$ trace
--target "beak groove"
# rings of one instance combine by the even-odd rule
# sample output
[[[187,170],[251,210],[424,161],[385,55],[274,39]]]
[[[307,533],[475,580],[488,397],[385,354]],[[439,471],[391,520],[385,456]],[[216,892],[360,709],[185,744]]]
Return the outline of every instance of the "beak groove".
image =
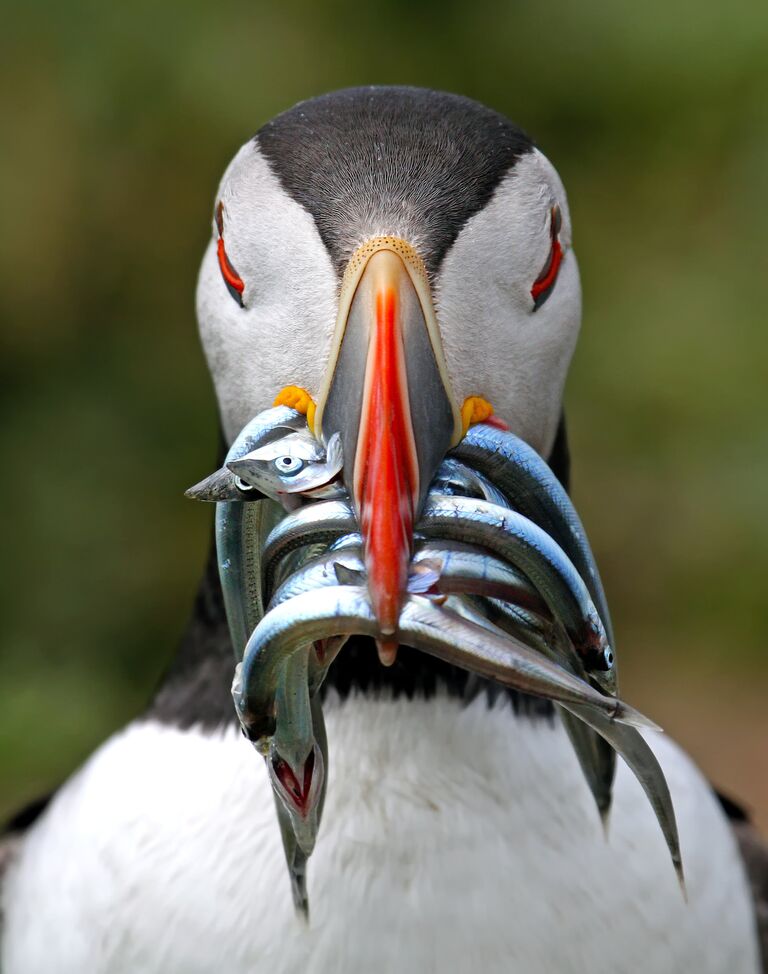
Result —
[[[342,436],[345,481],[350,491],[361,527],[370,595],[380,628],[379,655],[385,666],[395,661],[397,623],[407,588],[415,522],[432,476],[446,452],[463,434],[462,416],[450,388],[439,331],[423,264],[409,243],[389,237],[370,241],[351,258],[343,283],[333,355],[317,405],[314,430],[327,442],[335,432]]]

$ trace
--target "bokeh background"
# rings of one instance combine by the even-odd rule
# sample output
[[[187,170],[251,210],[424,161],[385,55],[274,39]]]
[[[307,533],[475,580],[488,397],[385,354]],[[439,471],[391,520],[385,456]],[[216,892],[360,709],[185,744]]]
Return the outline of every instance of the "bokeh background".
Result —
[[[0,698],[0,815],[59,782],[109,733],[140,711],[174,651],[207,549],[211,512],[182,499],[182,490],[211,470],[216,442],[215,405],[195,331],[193,295],[198,262],[208,237],[215,185],[231,154],[269,117],[304,97],[355,83],[410,83],[459,91],[494,106],[527,128],[557,165],[569,191],[585,297],[584,327],[567,392],[576,497],[603,572],[618,632],[625,695],[675,734],[719,785],[745,803],[768,828],[768,600],[767,322],[768,6],[759,0],[612,2],[481,0],[347,4],[332,0],[264,4],[250,0],[140,0],[114,5],[96,0],[28,0],[3,8],[0,38],[0,213],[2,536]]]

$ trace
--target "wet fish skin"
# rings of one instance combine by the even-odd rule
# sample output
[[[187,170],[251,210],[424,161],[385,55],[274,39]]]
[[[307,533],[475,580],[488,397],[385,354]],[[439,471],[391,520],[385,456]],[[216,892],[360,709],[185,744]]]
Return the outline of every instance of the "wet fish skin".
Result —
[[[600,617],[583,580],[561,548],[544,530],[519,513],[481,500],[429,494],[418,524],[418,531],[428,538],[447,537],[486,549],[521,570],[533,583],[548,605],[553,615],[561,620],[572,642],[596,681],[611,695],[616,692],[613,668],[613,653]]]
[[[612,625],[601,579],[584,527],[567,493],[546,463],[535,450],[514,434],[486,424],[471,426],[463,440],[448,454],[486,476],[506,497],[511,507],[531,520],[544,530],[560,545],[584,580],[604,625],[610,644],[614,645]]]
[[[653,723],[623,702],[603,694],[587,683],[506,634],[495,634],[459,619],[443,607],[436,607],[426,600],[412,595],[407,601],[401,619],[399,637],[401,641],[486,677],[527,692],[557,701],[574,699],[607,715],[609,719],[647,727],[656,727]]]
[[[301,849],[296,839],[291,819],[282,801],[273,790],[273,795],[275,806],[291,888],[291,893],[295,911],[307,921],[309,920],[309,902],[306,882],[308,857]]]
[[[651,748],[636,727],[607,720],[592,708],[586,708],[578,704],[564,702],[562,706],[601,735],[624,760],[643,788],[653,809],[662,831],[682,890],[685,896],[685,880],[678,832],[673,804],[664,773]]]
[[[528,608],[530,612],[549,617],[548,607],[525,576],[501,560],[473,549],[466,544],[437,541],[422,541],[417,544],[412,564],[415,570],[424,565],[437,565],[437,576],[433,589],[441,594],[472,593],[488,597],[502,598]],[[361,542],[339,551],[329,551],[308,561],[298,570],[290,574],[275,591],[269,604],[270,609],[299,594],[340,584],[365,584]],[[313,693],[324,679],[331,661],[342,646],[333,645],[328,659],[311,666]],[[340,576],[340,568],[349,575],[348,581]]]
[[[286,660],[304,646],[329,637],[355,634],[375,636],[378,630],[365,587],[337,586],[308,591],[282,602],[266,614],[252,634],[246,647],[241,670],[232,691],[235,708],[246,736],[263,752],[276,730],[275,698],[280,670]]]
[[[256,503],[220,502],[217,506],[215,520],[215,533],[219,573],[231,639],[236,659],[240,659],[248,638],[265,612],[262,599],[260,551],[269,534],[285,514],[277,503],[268,499],[262,499]]]
[[[430,490],[449,495],[474,497],[504,506],[508,506],[507,497],[490,480],[478,471],[470,467],[449,455],[445,457],[437,471],[430,485]]]
[[[336,569],[340,564],[361,575],[364,571],[359,545],[356,550],[349,549],[337,552],[326,552],[307,561],[303,566],[292,573],[277,587],[269,603],[270,610],[284,602],[303,593],[338,585],[339,581]],[[316,694],[323,682],[332,663],[346,642],[347,636],[332,636],[316,643],[310,656],[309,675],[309,691],[312,696]]]
[[[488,553],[461,542],[434,539],[417,542],[413,560],[414,567],[427,562],[439,564],[439,577],[435,588],[443,594],[470,594],[503,600],[546,617],[551,615],[549,607],[527,577],[507,562]]]
[[[362,536],[359,531],[343,535],[329,544],[327,549],[329,552],[340,551],[350,548],[362,548]]]
[[[298,842],[291,817],[283,801],[273,790],[275,805],[291,887],[292,900],[297,914],[309,921],[309,902],[306,883],[309,856],[301,847]],[[328,778],[328,765],[327,760],[328,744],[321,702],[317,696],[311,700],[314,735],[322,754],[326,755],[324,771],[316,811],[318,823],[322,818]]]
[[[565,701],[556,702],[564,727],[570,738],[604,823],[610,808],[616,752],[623,758],[643,788],[659,823],[681,886],[685,890],[681,853],[674,809],[665,776],[652,750],[635,726],[611,720],[593,708]],[[530,645],[565,667],[575,676],[585,676],[583,668],[562,634],[549,634],[542,638],[541,631],[533,624],[529,631]],[[524,639],[524,628],[518,623],[513,634]],[[469,604],[468,618],[481,610]],[[493,615],[482,622],[495,628]],[[503,614],[495,618],[511,620],[515,617],[510,614]],[[597,745],[592,735],[598,735]]]
[[[617,698],[606,696],[554,663],[510,637],[491,637],[488,633],[418,596],[409,596],[404,604],[397,635],[399,641],[486,677],[527,692],[557,700],[571,701],[595,707],[612,719],[648,726],[656,726]],[[365,587],[345,585],[301,594],[280,604],[263,618],[249,640],[243,659],[240,694],[235,695],[236,708],[246,735],[257,744],[275,733],[275,693],[280,667],[290,655],[309,643],[333,635],[380,635]]]
[[[361,547],[357,547],[339,551],[329,551],[308,561],[298,570],[294,572],[277,587],[269,603],[269,608],[272,609],[284,602],[301,594],[323,588],[335,586],[339,584],[336,566],[340,565],[358,573],[364,573],[364,563],[362,559]]]
[[[191,499],[211,502],[230,501],[247,501],[259,499],[266,495],[247,484],[241,483],[226,465],[266,443],[274,437],[283,437],[288,432],[306,429],[306,416],[284,405],[260,412],[244,427],[235,439],[227,452],[225,465],[213,474],[187,490],[184,495]]]
[[[357,531],[357,523],[350,502],[343,500],[326,500],[305,506],[284,518],[272,531],[266,541],[262,553],[262,581],[264,594],[269,598],[274,587],[275,577],[280,562],[290,553],[306,545],[318,543],[326,545],[343,536]]]
[[[273,790],[283,809],[280,820],[287,865],[290,873],[294,898],[299,909],[302,878],[306,872],[306,857],[313,847],[320,823],[318,789],[325,787],[325,769],[328,763],[327,746],[320,703],[313,707],[309,698],[307,660],[310,650],[308,646],[304,652],[295,654],[282,668],[276,690],[277,699],[282,703],[278,731],[271,753],[264,754]],[[216,536],[223,595],[235,656],[239,659],[250,635],[264,614],[261,594],[259,553],[267,534],[284,513],[274,501],[265,500],[257,504],[219,503],[216,514]],[[303,783],[303,770],[310,752],[314,755],[311,793],[301,807],[307,812],[303,816],[291,801],[275,774],[278,759],[286,761],[295,777]],[[294,839],[286,844],[286,817]],[[317,736],[318,725],[323,725],[320,741]]]
[[[459,550],[448,557],[465,559],[468,573],[482,579],[482,587],[466,586],[463,591],[475,594],[468,599],[481,615],[489,610],[502,618],[505,624],[502,628],[530,646],[560,663],[574,665],[579,676],[587,678],[580,662],[544,606],[537,606],[530,595],[526,599],[522,593],[492,587],[492,579],[499,570],[514,573],[514,568],[464,545],[453,545]],[[597,807],[602,822],[606,827],[611,805],[616,759],[614,749],[590,727],[556,704],[561,718]],[[527,585],[534,599],[540,598],[524,575],[516,573],[522,585]],[[455,585],[451,589],[444,579],[440,587],[442,591],[459,592],[463,589]],[[559,652],[551,652],[550,647],[559,646]],[[483,558],[490,559],[487,567],[481,562]],[[503,506],[508,506],[507,500],[502,499]],[[570,658],[563,660],[565,653]]]
[[[314,844],[320,822],[321,797],[324,793],[327,744],[320,702],[311,703],[308,692],[307,664],[309,648],[295,655],[282,668],[276,691],[281,707],[281,719],[272,752],[264,755],[278,807],[278,816],[296,910],[307,911],[306,884],[306,859]],[[236,659],[240,657],[250,635],[264,614],[261,590],[261,550],[269,533],[285,514],[275,500],[263,499],[256,503],[245,503],[239,500],[217,503],[216,520],[217,555],[227,618]],[[294,411],[281,407],[260,415],[244,428],[227,455],[231,458],[267,437],[284,432],[284,427],[275,425],[284,422],[298,426],[306,420]],[[289,797],[274,770],[285,761],[294,775],[299,768],[300,780],[309,754],[314,756],[310,792],[302,804],[303,816]]]
[[[318,734],[316,708],[322,723],[322,713],[319,698],[309,695],[317,690],[320,681],[309,674],[307,663],[315,657],[305,648],[292,653],[283,665],[276,682],[274,704],[277,714],[274,731],[265,756],[278,800],[278,809],[296,909],[305,911],[308,907],[306,896],[306,859],[313,846],[319,823],[319,815],[310,823],[302,822],[280,792],[281,783],[275,776],[274,761],[281,758],[287,761],[294,773],[301,768],[308,750],[308,741]],[[453,562],[445,573],[445,585],[490,581],[486,565],[492,565],[496,573],[491,579],[492,584],[514,584],[517,588],[497,590],[496,594],[510,596],[516,603],[522,594],[528,599],[523,609],[531,608],[530,601],[536,593],[525,577],[498,558],[479,552],[469,552],[469,560],[475,563],[464,575],[455,566],[462,552],[467,555],[467,547],[460,542],[448,547],[448,560]],[[506,503],[506,498],[482,475],[455,460],[451,460],[442,475],[450,479],[455,489],[479,494],[483,499]],[[294,564],[299,566],[312,552],[312,545],[327,544],[327,536],[305,535],[279,558],[274,581],[280,581],[280,572]],[[243,529],[244,513],[250,509],[254,515],[261,505],[242,504],[242,500],[250,500],[253,495],[238,489],[238,501],[220,507],[239,508],[241,541],[254,533]],[[440,552],[437,542],[417,542],[414,567],[440,555],[445,559],[446,551]],[[360,537],[354,533],[354,519],[345,529],[347,533],[333,533],[331,544],[355,547]],[[328,656],[333,656],[346,637],[342,635],[326,637],[332,648]],[[346,565],[356,571],[363,564],[349,559],[353,551],[338,551]],[[327,777],[324,773],[313,781],[322,791],[317,804],[321,808]],[[252,582],[246,601],[252,606],[260,603],[261,591],[254,592]],[[273,452],[281,448],[281,439],[274,439],[271,445],[250,452]],[[587,726],[573,717],[573,726],[586,730]],[[326,756],[322,772],[327,764],[327,747],[320,746],[320,754]],[[276,602],[293,597],[286,589]],[[247,619],[242,619],[239,628],[241,633],[249,625]],[[295,434],[282,432],[282,441],[289,440]],[[281,587],[296,581],[293,573]],[[547,611],[539,599],[540,615]],[[255,578],[258,591],[258,572],[248,574]],[[310,517],[314,531],[318,523]],[[442,647],[452,654],[454,647]],[[263,527],[259,527],[260,537],[264,537]],[[322,672],[322,668],[314,667],[314,673]],[[564,722],[568,720],[568,711],[564,711]],[[317,450],[311,456],[320,460]],[[255,556],[252,551],[247,557],[252,560]]]
[[[343,467],[343,459],[340,434],[334,434],[326,447],[319,443],[308,430],[290,433],[227,463],[228,469],[245,483],[271,497],[282,502],[297,494],[309,494],[313,496],[337,477]]]
[[[561,665],[580,678],[588,680],[588,675],[561,627],[553,620],[545,620],[518,607],[493,599],[474,598],[474,602],[485,612],[490,622]],[[612,746],[590,726],[579,719],[560,704],[556,704],[562,723],[573,747],[589,788],[595,801],[601,820],[606,829],[612,801],[613,782],[615,777],[616,755]]]
[[[322,710],[319,706],[313,710],[309,689],[309,657],[313,650],[306,646],[286,659],[278,680],[275,702],[277,720],[275,733],[265,758],[272,787],[288,813],[298,845],[307,857],[313,851],[319,827],[318,803],[325,779],[325,757],[316,740],[315,722],[322,719]]]
[[[461,543],[436,541],[418,541],[412,563],[414,569],[424,566],[434,566],[437,576],[434,586],[436,592],[447,595],[467,593],[508,601],[545,617],[551,616],[548,607],[527,578],[505,562]],[[276,589],[269,603],[269,609],[304,592],[341,583],[340,568],[350,574],[350,581],[343,584],[363,584],[365,570],[360,539],[357,543],[342,549],[330,550],[308,561],[299,569],[291,573]]]

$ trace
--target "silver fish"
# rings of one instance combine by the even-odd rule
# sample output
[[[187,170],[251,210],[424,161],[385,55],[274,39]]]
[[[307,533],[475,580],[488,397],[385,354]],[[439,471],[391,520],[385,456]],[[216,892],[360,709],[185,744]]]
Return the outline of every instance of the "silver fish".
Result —
[[[236,659],[240,659],[249,636],[264,614],[264,606],[262,602],[260,552],[268,535],[283,516],[283,511],[273,500],[261,499],[258,503],[219,502],[216,509],[215,526],[217,557],[227,619]]]
[[[469,593],[507,601],[541,615],[550,616],[547,605],[526,577],[504,561],[460,543],[437,541],[419,541],[416,546],[408,588],[411,595],[433,591],[437,595]],[[343,549],[332,548],[308,561],[299,569],[291,573],[276,589],[269,604],[270,609],[288,599],[305,592],[340,584],[365,584],[365,569],[360,539],[357,535],[357,544],[350,542]]]
[[[306,592],[310,592],[340,584],[337,568],[345,567],[355,574],[355,583],[360,584],[358,578],[365,571],[358,544],[357,551],[347,550],[336,552],[327,552],[311,559],[287,577],[276,589],[269,603],[270,610],[284,602]],[[348,637],[343,635],[329,637],[315,641],[310,658],[308,682],[310,694],[314,696],[324,680],[330,666],[346,642]]]
[[[480,604],[488,619],[504,631],[557,662],[576,675],[585,679],[587,675],[580,659],[575,652],[561,626],[554,620],[547,620],[523,608],[495,599],[472,599]],[[616,761],[614,748],[587,724],[578,719],[560,705],[556,704],[565,730],[569,737],[586,780],[595,801],[603,825],[606,830],[612,801],[612,792]]]
[[[316,720],[322,720],[322,710],[318,707],[314,715],[309,690],[309,657],[312,650],[306,647],[286,660],[277,687],[275,702],[276,728],[266,759],[270,779],[273,789],[287,811],[300,849],[307,857],[313,851],[319,825],[318,808],[326,777],[326,757],[316,740]]]
[[[584,580],[604,625],[610,645],[615,645],[610,616],[601,580],[584,528],[567,493],[546,463],[528,444],[510,432],[485,424],[478,424],[471,427],[460,443],[448,455],[458,459],[489,478],[506,497],[511,507],[531,520],[548,533],[562,548]]]
[[[418,524],[418,531],[426,537],[447,537],[477,545],[508,561],[527,575],[547,603],[554,616],[561,620],[574,646],[582,658],[593,679],[608,693],[615,694],[614,657],[604,627],[583,580],[561,548],[545,531],[517,512],[478,500],[432,494],[428,498]]]
[[[274,587],[279,564],[289,554],[304,546],[311,544],[321,544],[326,545],[343,536],[357,531],[357,523],[350,502],[343,500],[327,500],[308,505],[287,516],[276,526],[267,539],[262,552],[262,570],[264,591],[269,598]]]
[[[316,697],[309,699],[310,725],[306,723],[306,711],[301,700],[298,706],[290,700],[291,689],[295,687],[300,696],[304,697],[301,678],[306,689],[306,663],[307,651],[295,653],[284,665],[277,687],[276,704],[281,710],[278,733],[274,739],[257,746],[266,761],[275,804],[295,910],[307,918],[309,909],[306,885],[307,862],[313,848],[322,815],[327,783],[328,745],[320,698]],[[242,696],[242,662],[236,666],[232,687],[233,700]],[[299,787],[294,791],[294,782],[280,762],[285,762]]]
[[[226,463],[236,460],[275,438],[282,438],[291,433],[306,429],[306,416],[286,406],[279,406],[259,413],[243,428],[230,447],[223,467],[186,491],[184,495],[191,499],[212,502],[254,500],[264,496],[260,491],[236,477],[227,467]]]
[[[430,489],[445,494],[480,498],[504,506],[509,506],[506,496],[484,475],[448,455],[442,462],[435,475],[430,485]]]
[[[362,535],[358,532],[350,532],[352,533],[342,535],[328,546],[328,551],[341,551],[350,548],[361,548],[362,544]]]
[[[327,744],[320,700],[313,705],[308,695],[307,672],[309,650],[291,656],[282,669],[277,687],[277,697],[280,714],[278,730],[270,750],[264,755],[276,800],[283,844],[296,909],[306,912],[306,860],[313,847],[319,825],[327,762]],[[264,614],[261,592],[260,553],[268,534],[284,513],[273,500],[261,499],[256,504],[240,501],[219,501],[216,513],[216,543],[225,607],[236,658],[240,658],[248,638]],[[257,439],[274,433],[274,424],[262,414],[236,440],[229,452],[232,457]],[[281,420],[292,420],[284,408],[269,412]]]
[[[610,720],[593,708],[566,701],[560,701],[556,704],[565,729],[573,745],[604,822],[610,808],[613,767],[605,767],[605,755],[617,753],[623,758],[643,788],[659,823],[681,886],[685,890],[681,853],[674,809],[665,776],[653,752],[635,726]],[[584,669],[562,633],[558,639],[551,631],[544,634],[529,613],[532,623],[528,632],[529,642],[520,619],[506,612],[496,618],[513,621],[513,628],[504,627],[504,632],[513,633],[567,669],[575,676],[584,676]],[[483,618],[481,611],[470,600],[462,599],[458,609],[465,617],[482,625],[490,632],[496,629],[493,618]],[[605,744],[605,749],[595,749],[594,734]]]
[[[513,568],[495,560],[480,569],[485,590],[468,585],[463,591],[491,597],[496,612],[501,614],[506,624],[502,627],[533,648],[548,654],[551,646],[560,645],[561,651],[554,656],[560,663],[562,655],[570,649],[567,640],[562,640],[557,623],[531,601],[531,596],[526,600],[521,592],[506,593],[492,590],[493,574],[499,571],[498,564],[512,573]],[[590,727],[561,709],[561,718],[597,806],[603,824],[606,828],[611,805],[616,759],[614,749]],[[484,611],[488,611],[489,604],[486,599],[476,600],[484,603]],[[501,506],[508,507],[508,501],[502,496]],[[470,558],[489,557],[480,555],[474,551]],[[518,574],[521,582],[530,584],[525,577]],[[472,573],[473,567],[469,561],[467,568]],[[442,590],[447,592],[447,586],[443,583]],[[451,591],[460,591],[455,586]],[[504,603],[495,601],[504,598]]]
[[[645,791],[662,830],[682,891],[685,896],[685,881],[675,813],[665,776],[652,750],[636,727],[608,720],[592,708],[587,708],[572,702],[563,702],[562,706],[580,720],[587,724],[595,731],[623,758]]]
[[[594,707],[611,719],[646,727],[655,725],[620,700],[604,695],[582,680],[510,637],[495,636],[418,596],[409,596],[404,604],[397,635],[399,641],[483,676],[532,694]],[[250,638],[244,654],[240,692],[233,694],[237,711],[246,736],[256,743],[270,737],[275,733],[275,695],[280,668],[288,657],[310,642],[330,636],[358,634],[380,636],[366,590],[362,587],[344,585],[301,594],[282,603],[265,615]]]
[[[425,564],[434,566],[439,576],[435,585],[436,590],[443,594],[471,594],[500,599],[544,616],[550,616],[548,605],[525,575],[506,562],[487,553],[460,542],[440,540],[417,541],[413,562],[414,568]]]
[[[270,610],[284,602],[304,593],[335,586],[340,584],[337,567],[342,566],[361,577],[364,571],[364,565],[360,546],[339,551],[328,551],[308,561],[299,569],[288,576],[276,589],[269,603]],[[356,584],[361,585],[364,581],[358,580]]]
[[[342,469],[343,459],[340,434],[334,433],[326,447],[319,443],[307,429],[287,434],[240,457],[227,462],[226,466],[240,481],[281,502],[288,509],[293,509],[301,503],[297,496],[314,499],[330,494],[343,495],[347,493],[342,485],[334,486],[333,482]]]

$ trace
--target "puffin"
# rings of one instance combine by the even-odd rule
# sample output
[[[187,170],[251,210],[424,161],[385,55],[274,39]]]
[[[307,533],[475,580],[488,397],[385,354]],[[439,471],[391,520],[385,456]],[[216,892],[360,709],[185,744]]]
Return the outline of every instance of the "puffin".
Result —
[[[211,974],[481,971],[490,974],[757,973],[761,968],[756,899],[767,874],[765,848],[736,806],[722,802],[686,753],[662,733],[644,731],[667,777],[677,817],[687,884],[681,891],[649,805],[630,771],[619,761],[610,820],[604,828],[552,704],[499,686],[389,640],[351,640],[331,666],[324,689],[325,718],[332,751],[323,821],[308,876],[313,909],[308,921],[294,912],[267,772],[238,728],[230,692],[234,663],[215,557],[208,560],[179,650],[145,711],[104,743],[54,794],[20,812],[8,825],[0,844],[0,967],[4,974]],[[521,129],[490,108],[462,96],[408,87],[367,87],[339,91],[299,103],[263,126],[235,155],[218,186],[197,292],[197,317],[221,417],[221,457],[251,416],[278,403],[298,409],[315,432],[338,431],[367,536],[372,598],[384,635],[394,631],[404,547],[424,485],[449,447],[491,411],[541,455],[567,489],[570,472],[562,393],[581,322],[581,295],[567,197],[554,166]]]

